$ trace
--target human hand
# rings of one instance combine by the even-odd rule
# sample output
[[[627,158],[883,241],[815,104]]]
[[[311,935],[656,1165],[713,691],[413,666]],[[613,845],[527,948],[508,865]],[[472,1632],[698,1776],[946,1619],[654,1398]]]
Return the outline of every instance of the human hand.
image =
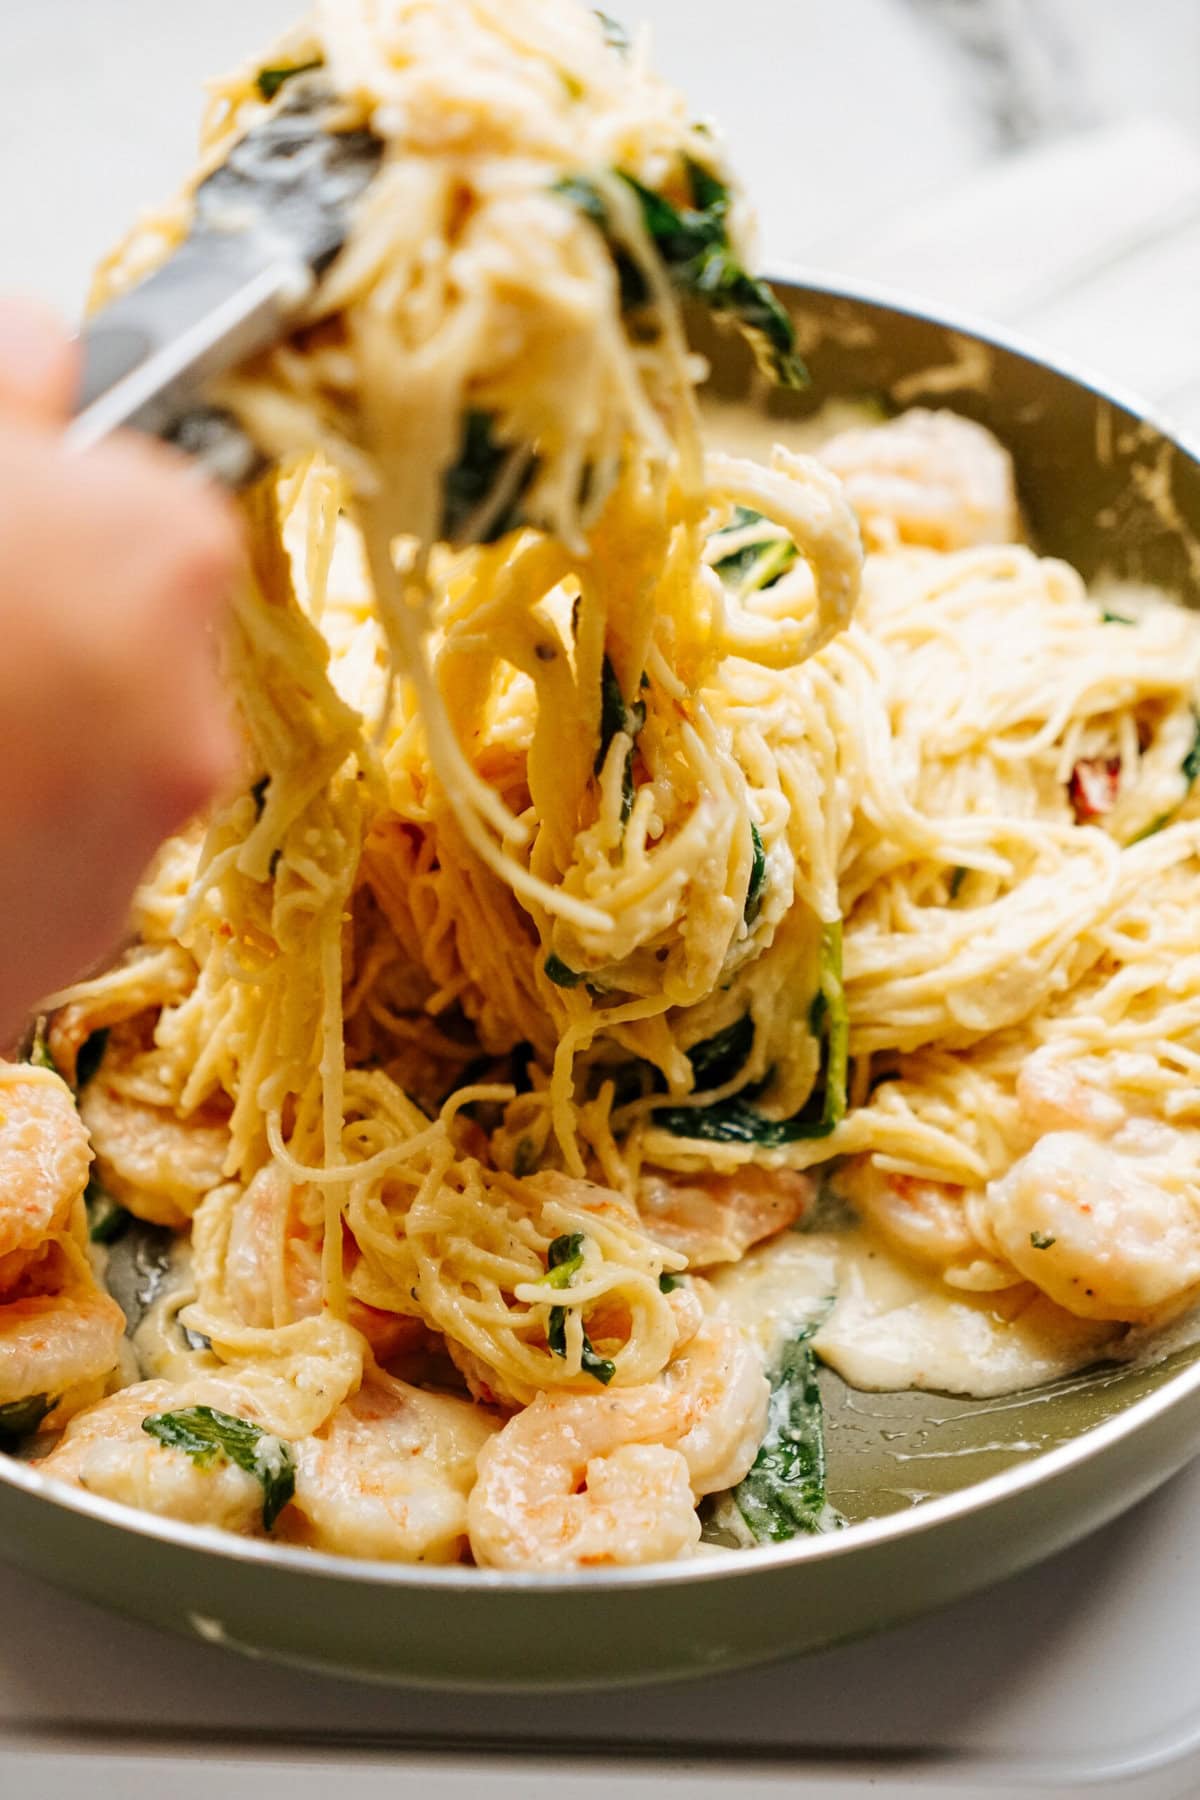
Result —
[[[160,841],[207,801],[233,768],[234,740],[230,714],[220,689],[212,640],[238,564],[239,540],[234,509],[164,448],[129,437],[78,456],[68,453],[61,438],[78,374],[73,347],[47,314],[29,302],[3,301],[0,312],[0,1043],[12,1037],[37,999],[81,973],[120,937],[133,886]]]

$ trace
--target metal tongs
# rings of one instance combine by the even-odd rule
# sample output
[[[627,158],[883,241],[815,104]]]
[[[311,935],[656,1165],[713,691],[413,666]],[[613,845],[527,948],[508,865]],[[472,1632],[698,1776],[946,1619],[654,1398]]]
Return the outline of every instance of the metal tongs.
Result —
[[[232,486],[242,485],[263,465],[260,453],[231,415],[203,403],[207,383],[280,340],[294,325],[316,282],[344,244],[356,202],[379,168],[384,145],[369,129],[337,129],[338,97],[322,74],[296,74],[273,109],[238,141],[225,162],[197,187],[189,236],[156,272],[96,314],[82,330],[83,375],[76,416],[67,431],[68,444],[83,450],[119,428],[133,428],[175,443]]]

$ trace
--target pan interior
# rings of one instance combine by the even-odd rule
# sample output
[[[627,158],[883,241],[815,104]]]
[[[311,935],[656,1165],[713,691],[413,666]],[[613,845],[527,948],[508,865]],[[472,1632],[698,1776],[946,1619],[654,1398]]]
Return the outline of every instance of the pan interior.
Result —
[[[797,320],[813,384],[804,394],[765,393],[741,342],[694,321],[693,341],[711,365],[709,391],[718,404],[750,402],[786,439],[827,404],[849,402],[889,413],[913,405],[948,406],[989,426],[1013,453],[1025,512],[1038,548],[1071,560],[1089,580],[1104,576],[1156,582],[1191,606],[1200,606],[1200,549],[1183,522],[1200,516],[1200,463],[1133,411],[1075,379],[1015,350],[878,300],[778,282],[777,289]],[[851,1388],[828,1367],[820,1375],[825,1417],[829,1499],[848,1524],[904,1513],[920,1503],[960,1492],[1073,1441],[1162,1388],[1200,1358],[1200,1344],[1177,1328],[1131,1363],[1109,1364],[1019,1393],[982,1400],[918,1391],[868,1392]],[[112,1289],[128,1311],[153,1295],[155,1267],[165,1247],[131,1233],[114,1249]]]
[[[878,300],[776,283],[796,321],[812,383],[800,394],[769,389],[757,375],[743,345],[699,316],[689,322],[693,342],[711,364],[706,393],[714,416],[749,402],[768,428],[754,436],[764,446],[774,434],[794,448],[809,448],[818,413],[856,407],[879,418],[910,406],[947,407],[989,427],[1013,454],[1024,513],[1038,549],[1070,560],[1090,582],[1110,578],[1155,583],[1192,607],[1200,607],[1200,548],[1186,521],[1200,518],[1200,464],[1136,412],[1076,379],[1008,346]],[[1170,1330],[1132,1362],[1101,1366],[1024,1392],[984,1399],[919,1392],[868,1392],[852,1389],[832,1369],[821,1369],[830,1502],[849,1523],[901,1512],[921,1502],[954,1493],[1068,1443],[1162,1386],[1200,1356],[1199,1321]]]
[[[873,1393],[852,1389],[831,1369],[822,1369],[820,1379],[825,1419],[829,1501],[848,1523],[886,1516],[966,1488],[1061,1446],[1126,1410],[1191,1365],[1200,1354],[1200,1345],[1194,1344],[1124,1365],[1105,1365],[1023,1392],[983,1400],[915,1391]]]

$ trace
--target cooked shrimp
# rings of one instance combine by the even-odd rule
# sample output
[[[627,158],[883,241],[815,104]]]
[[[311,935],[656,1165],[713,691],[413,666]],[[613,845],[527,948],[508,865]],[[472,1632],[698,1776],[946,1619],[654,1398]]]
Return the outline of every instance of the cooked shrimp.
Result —
[[[1200,1199],[1195,1136],[1158,1126],[1151,1136],[1132,1127],[1107,1144],[1081,1131],[1048,1132],[998,1180],[991,1182],[977,1209],[977,1225],[1014,1267],[1065,1308],[1082,1317],[1144,1322],[1178,1311],[1200,1284]]]
[[[51,1402],[55,1423],[61,1423],[76,1406],[95,1396],[95,1385],[108,1375],[118,1363],[125,1322],[121,1309],[97,1288],[90,1266],[73,1235],[82,1230],[82,1201],[92,1153],[69,1090],[59,1076],[41,1067],[1,1064],[0,1069],[0,1407],[40,1396]]]
[[[182,1450],[165,1445],[141,1429],[146,1418],[200,1403],[256,1423],[252,1403],[232,1384],[215,1378],[182,1385],[163,1380],[138,1383],[88,1408],[71,1422],[55,1450],[34,1465],[46,1474],[100,1496],[166,1517],[250,1534],[261,1530],[263,1491],[257,1478],[223,1457],[201,1466]]]
[[[1021,536],[1011,458],[988,430],[954,413],[917,408],[882,426],[850,429],[829,440],[820,451],[821,460],[840,477],[869,548],[887,550],[903,543],[947,551],[978,545],[1013,543]]]
[[[83,993],[54,1012],[49,1021],[48,1047],[56,1067],[68,1081],[74,1083],[80,1049],[94,1033],[153,1012],[184,997],[195,983],[196,963],[183,947],[171,944],[150,949],[140,945],[119,967],[107,973],[94,994]]]
[[[172,1108],[149,1104],[121,1092],[111,1083],[108,1054],[80,1097],[79,1110],[95,1151],[97,1176],[109,1194],[141,1219],[175,1228],[186,1225],[203,1196],[221,1182],[230,1139],[226,1125],[205,1112],[183,1119]]]
[[[247,1326],[278,1327],[318,1313],[323,1305],[322,1248],[324,1229],[323,1201],[315,1188],[295,1184],[281,1169],[269,1164],[254,1176],[233,1205],[225,1254],[224,1279],[226,1296]],[[347,1321],[363,1333],[380,1361],[427,1345],[431,1336],[421,1319],[379,1310],[350,1296],[347,1305]]]
[[[19,1273],[20,1253],[28,1253],[67,1225],[72,1209],[81,1198],[88,1179],[91,1152],[70,1091],[54,1072],[29,1065],[0,1064],[0,1285],[6,1285]]]
[[[118,1363],[126,1321],[120,1306],[97,1287],[85,1257],[72,1242],[60,1240],[48,1245],[29,1262],[19,1283],[0,1302],[0,1406],[42,1395],[54,1404],[54,1423],[60,1423],[84,1398],[91,1399],[95,1394],[80,1392],[109,1375]]]
[[[732,1173],[710,1172],[688,1175],[656,1170],[644,1170],[638,1189],[638,1210],[647,1229],[656,1240],[687,1257],[690,1268],[705,1268],[718,1263],[737,1262],[752,1245],[788,1227],[810,1207],[814,1188],[809,1176],[784,1169],[769,1169],[748,1165]]]
[[[919,1260],[941,1267],[978,1254],[979,1244],[971,1230],[964,1211],[965,1190],[962,1186],[912,1177],[881,1169],[873,1158],[867,1158],[842,1178],[855,1203],[892,1243]]]
[[[479,1455],[479,1478],[467,1504],[471,1549],[477,1563],[504,1568],[567,1568],[609,1563],[637,1563],[675,1558],[697,1542],[700,1531],[685,1458],[676,1450],[654,1440],[671,1432],[676,1410],[660,1385],[612,1391],[596,1398],[546,1393],[515,1416]]]
[[[1023,1123],[1033,1135],[1062,1130],[1082,1129],[1100,1137],[1108,1137],[1120,1128],[1126,1117],[1125,1110],[1116,1098],[1089,1084],[1077,1069],[1051,1049],[1042,1048],[1026,1059],[1017,1075],[1016,1090]]]
[[[479,1455],[479,1476],[468,1506],[471,1549],[478,1563],[501,1567],[569,1568],[608,1563],[642,1563],[679,1556],[699,1541],[695,1497],[738,1481],[750,1465],[764,1431],[768,1390],[760,1362],[732,1323],[710,1318],[660,1378],[643,1386],[589,1396],[544,1394],[510,1421]]]
[[[684,1395],[687,1425],[674,1444],[687,1463],[692,1491],[697,1498],[735,1485],[749,1470],[764,1435],[769,1388],[759,1354],[732,1320],[717,1318],[708,1320],[678,1359],[664,1372],[663,1383]]]
[[[288,1534],[312,1546],[343,1554],[407,1562],[449,1562],[461,1559],[467,1544],[467,1497],[475,1480],[478,1455],[497,1428],[498,1420],[471,1402],[414,1388],[388,1377],[376,1377],[342,1405],[318,1434],[295,1442],[296,1490],[287,1521]]]

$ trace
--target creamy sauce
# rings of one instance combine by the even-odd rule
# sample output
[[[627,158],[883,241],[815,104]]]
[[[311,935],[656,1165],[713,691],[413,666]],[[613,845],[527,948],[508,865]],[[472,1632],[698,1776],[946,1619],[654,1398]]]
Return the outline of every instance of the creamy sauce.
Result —
[[[880,409],[867,401],[830,400],[809,417],[785,420],[769,418],[756,404],[742,401],[729,401],[703,396],[701,410],[705,442],[711,449],[769,464],[772,447],[781,442],[789,451],[811,454],[832,437],[846,429],[880,424],[884,416]]]
[[[172,1245],[169,1262],[160,1287],[131,1336],[139,1372],[132,1379],[165,1379],[177,1382],[187,1381],[202,1373],[220,1368],[219,1360],[199,1342],[191,1342],[178,1319],[179,1310],[195,1298],[190,1242],[180,1239]]]
[[[812,1342],[820,1357],[854,1387],[869,1390],[921,1389],[983,1398],[1021,1390],[1071,1373],[1117,1350],[1122,1332],[1108,1323],[1078,1319],[1024,1284],[997,1293],[977,1294],[949,1289],[932,1273],[906,1260],[866,1227],[835,1233],[789,1232],[749,1253],[739,1264],[712,1277],[712,1285],[736,1319],[754,1336],[770,1365],[788,1337],[811,1320],[826,1315]]]
[[[761,1352],[767,1367],[775,1362],[784,1344],[807,1324],[828,1314],[834,1303],[840,1280],[844,1240],[840,1235],[787,1231],[750,1251],[739,1261],[707,1276],[727,1310]]]

